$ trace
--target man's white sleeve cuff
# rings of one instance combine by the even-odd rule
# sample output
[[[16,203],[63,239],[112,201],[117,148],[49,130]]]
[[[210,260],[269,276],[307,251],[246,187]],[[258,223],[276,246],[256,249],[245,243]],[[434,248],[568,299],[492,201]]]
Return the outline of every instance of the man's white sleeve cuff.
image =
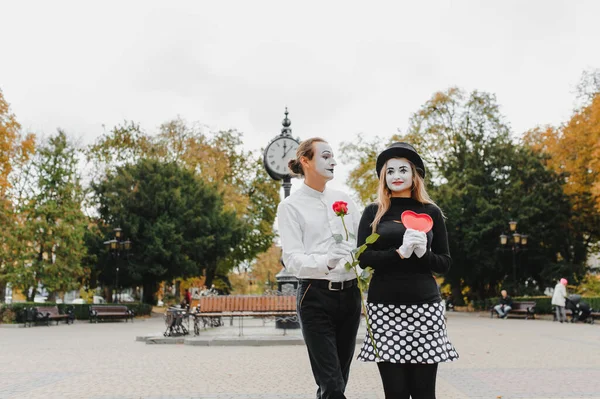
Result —
[[[326,275],[330,274],[330,270],[328,266],[328,262],[327,255],[320,255],[318,260],[317,261],[317,269],[322,273]]]

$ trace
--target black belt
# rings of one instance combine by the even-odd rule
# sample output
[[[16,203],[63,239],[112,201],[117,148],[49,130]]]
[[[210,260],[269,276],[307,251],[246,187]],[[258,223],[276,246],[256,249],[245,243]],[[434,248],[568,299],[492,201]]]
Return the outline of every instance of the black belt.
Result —
[[[303,279],[302,282],[318,288],[327,289],[331,291],[339,291],[347,289],[352,287],[357,286],[357,279],[350,280],[341,282],[334,282],[326,280],[314,279]]]

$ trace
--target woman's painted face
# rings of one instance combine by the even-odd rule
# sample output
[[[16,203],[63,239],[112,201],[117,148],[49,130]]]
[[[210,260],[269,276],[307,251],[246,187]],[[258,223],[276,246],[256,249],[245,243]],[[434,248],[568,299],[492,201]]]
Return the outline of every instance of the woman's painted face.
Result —
[[[315,170],[319,175],[323,177],[328,181],[334,178],[334,168],[337,164],[334,159],[333,152],[331,147],[328,143],[322,142],[318,142],[314,144],[315,153],[314,151],[314,160]]]
[[[389,189],[394,192],[400,192],[412,189],[413,179],[413,175],[410,163],[406,158],[393,158],[388,161],[386,167],[386,184]]]

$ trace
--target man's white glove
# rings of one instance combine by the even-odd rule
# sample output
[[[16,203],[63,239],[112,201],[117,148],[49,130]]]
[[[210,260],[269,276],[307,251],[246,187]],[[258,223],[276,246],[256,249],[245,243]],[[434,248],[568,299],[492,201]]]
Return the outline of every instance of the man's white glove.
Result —
[[[408,228],[403,237],[403,243],[398,250],[403,258],[409,258],[413,252],[420,258],[424,255],[426,251],[427,239],[426,234],[420,231],[413,229]]]
[[[334,243],[329,247],[327,257],[327,265],[330,270],[334,269],[342,258],[350,257],[351,253],[355,248],[355,245],[348,241],[342,241],[338,243]]]

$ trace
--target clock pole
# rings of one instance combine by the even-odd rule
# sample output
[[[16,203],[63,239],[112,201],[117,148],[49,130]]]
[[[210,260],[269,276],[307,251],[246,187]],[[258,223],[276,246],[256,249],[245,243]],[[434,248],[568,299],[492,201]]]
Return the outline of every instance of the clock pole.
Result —
[[[286,268],[282,258],[279,258],[283,269],[275,276],[277,283],[278,291],[283,295],[296,295],[298,284],[298,279],[290,272]],[[284,191],[284,198],[286,198],[290,195],[291,189],[291,175],[288,173],[284,174],[270,173],[268,174],[276,180],[281,180]],[[288,110],[286,106],[285,113],[285,117],[282,124],[281,134],[277,137],[288,137],[297,142],[300,140],[292,138],[291,120],[288,117]],[[282,319],[276,319],[276,328],[281,329],[296,329],[300,327],[298,321]],[[269,172],[268,163],[268,156],[265,151],[265,166]],[[286,149],[284,141],[284,151]]]
[[[284,191],[284,198],[287,198],[290,194],[291,186],[292,186],[291,182],[291,178],[288,176],[283,179],[282,184]]]

